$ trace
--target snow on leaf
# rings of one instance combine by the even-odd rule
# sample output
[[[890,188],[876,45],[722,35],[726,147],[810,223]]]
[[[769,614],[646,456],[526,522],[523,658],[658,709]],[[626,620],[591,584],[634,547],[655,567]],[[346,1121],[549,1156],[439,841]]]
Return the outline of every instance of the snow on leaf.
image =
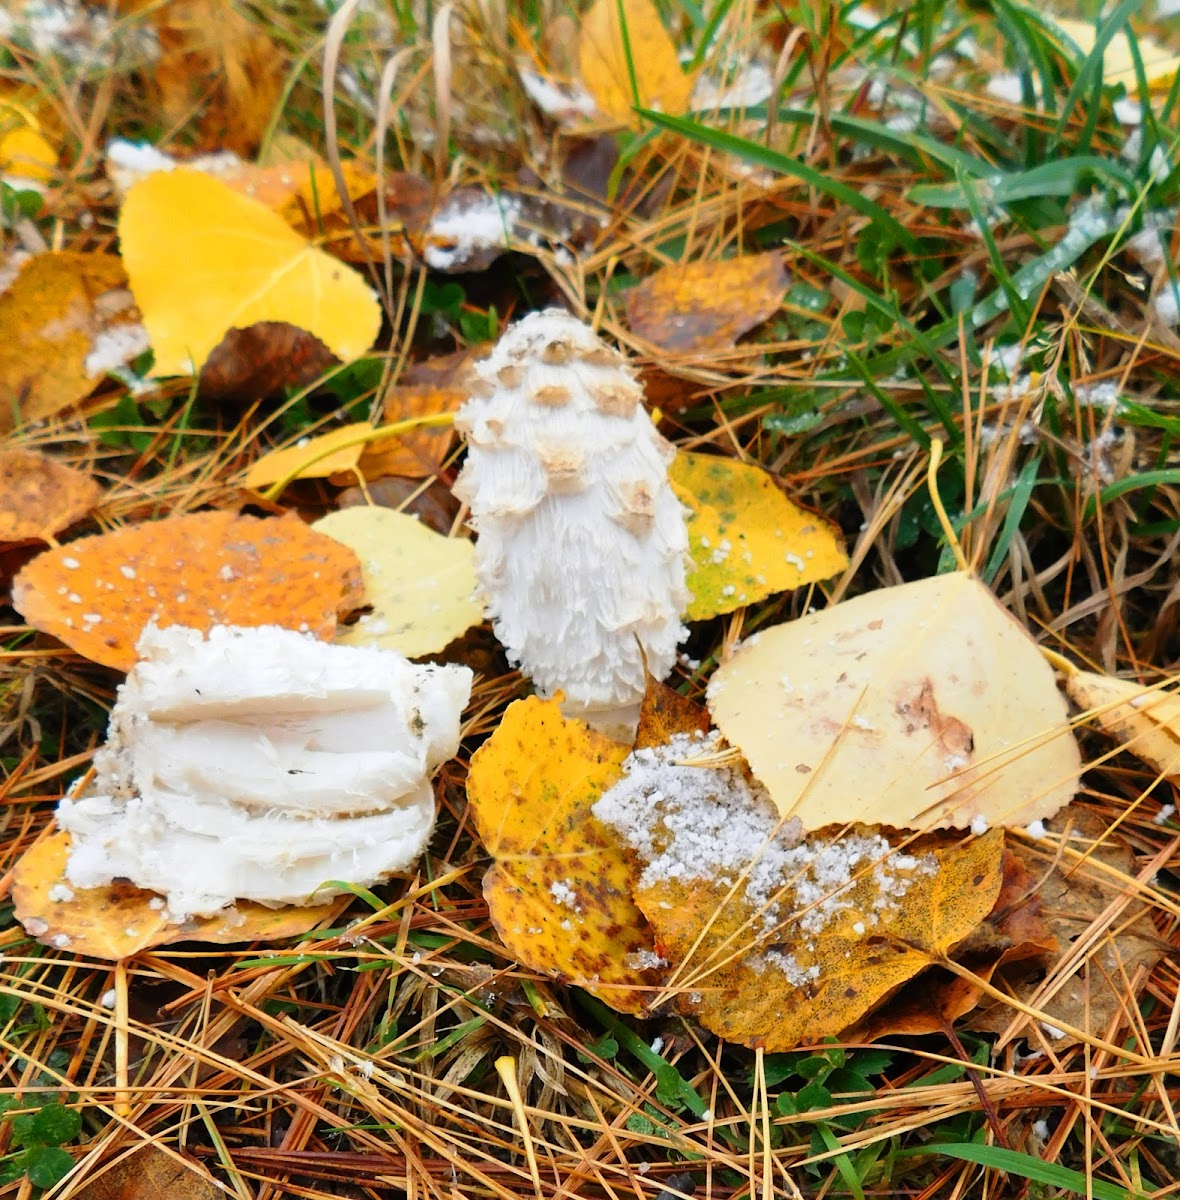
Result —
[[[51,536],[87,515],[100,500],[101,490],[93,477],[37,452],[19,449],[0,451],[0,543],[13,543],[36,539],[49,541]]]
[[[320,924],[329,924],[351,902],[348,896],[318,907],[269,907],[245,900],[217,915],[173,922],[162,897],[120,881],[100,888],[74,889],[64,877],[70,843],[69,834],[57,831],[26,851],[13,870],[12,889],[16,917],[26,930],[44,944],[60,950],[110,961],[120,960],[147,948],[182,941],[197,941],[221,944],[285,939],[302,935]]]
[[[694,82],[693,76],[682,71],[675,45],[667,33],[651,0],[596,0],[582,20],[578,42],[579,69],[585,86],[604,113],[627,125],[637,121],[633,108],[638,93],[638,105],[676,115],[687,111]],[[633,68],[635,89],[631,88]]]
[[[259,489],[283,480],[306,478],[325,478],[337,472],[354,472],[364,451],[363,435],[373,433],[373,427],[366,422],[355,422],[308,439],[301,439],[299,443],[269,452],[254,462],[247,471],[244,481],[246,488]]]
[[[839,1034],[973,930],[988,913],[999,890],[1003,840],[999,831],[966,841],[929,837],[900,846],[872,828],[856,825],[834,836],[801,837],[798,823],[781,821],[763,791],[751,786],[740,770],[708,763],[717,740],[680,735],[667,745],[636,751],[625,764],[626,776],[595,805],[594,813],[618,831],[644,865],[634,897],[655,931],[656,951],[674,965],[668,981],[680,1009],[723,1038],[775,1052]]]
[[[77,540],[39,555],[23,568],[13,583],[13,604],[29,624],[60,639],[82,656],[119,670],[128,670],[136,663],[135,645],[149,620],[163,627],[179,624],[206,631],[217,625],[251,626],[277,624],[329,640],[335,635],[338,616],[353,611],[361,604],[361,571],[355,555],[341,544],[310,529],[295,516],[263,519],[223,512],[208,512],[167,518]]]
[[[50,252],[39,254],[25,262],[12,285],[0,296],[0,392],[5,398],[0,408],[0,432],[47,417],[86,398],[113,363],[97,353],[99,339],[106,332],[139,328],[122,263],[115,256],[95,253]]]
[[[441,651],[449,642],[483,620],[483,609],[474,598],[476,586],[474,545],[467,537],[444,538],[411,516],[384,508],[355,506],[327,515],[311,527],[353,550],[361,562],[365,603],[373,608],[354,624],[339,629],[338,643],[397,650],[411,658]]]
[[[150,174],[130,188],[119,215],[119,236],[128,275],[155,353],[156,376],[194,374],[231,327],[244,328],[261,321],[283,321],[315,334],[343,362],[356,358],[371,346],[380,328],[381,309],[372,291],[356,271],[312,246],[266,206],[238,193],[222,181],[189,168]]]
[[[807,830],[839,821],[908,828],[1023,826],[1052,815],[1072,798],[1079,782],[1080,756],[1053,673],[1031,639],[977,579],[963,572],[877,590],[757,634],[715,672],[709,688],[709,707],[716,725],[743,754],[783,815],[798,817]]]
[[[589,811],[602,792],[617,780],[628,749],[598,734],[580,721],[562,719],[559,701],[533,697],[512,703],[495,733],[472,757],[467,796],[482,841],[496,861],[485,877],[484,892],[492,921],[508,949],[525,965],[587,988],[619,1011],[640,1013],[646,1006],[658,977],[651,931],[631,898],[635,877],[621,842]]]
[[[1175,692],[1143,687],[1137,683],[1098,673],[1078,671],[1067,676],[1066,688],[1073,701],[1084,709],[1091,710],[1093,718],[1101,727],[1124,743],[1128,751],[1170,777],[1180,777],[1180,697]]]
[[[630,329],[664,351],[695,355],[708,355],[731,348],[740,336],[769,318],[778,309],[789,282],[780,253],[770,252],[721,260],[709,260],[672,264],[652,274],[627,293],[626,308]]]
[[[696,621],[729,612],[782,591],[828,578],[844,570],[848,561],[836,528],[824,518],[799,507],[786,498],[770,474],[760,468],[721,456],[680,452],[668,471],[682,502],[691,509],[688,519],[689,547],[692,565],[687,581],[692,598],[685,617]]]

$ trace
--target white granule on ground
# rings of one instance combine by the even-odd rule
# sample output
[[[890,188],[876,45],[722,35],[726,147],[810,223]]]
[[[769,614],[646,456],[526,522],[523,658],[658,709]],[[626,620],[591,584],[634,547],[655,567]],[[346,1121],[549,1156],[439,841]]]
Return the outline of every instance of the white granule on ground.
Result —
[[[986,816],[979,814],[974,817],[971,823],[970,830],[974,836],[979,837],[988,832],[989,826],[988,820]]]
[[[1041,1026],[1045,1033],[1053,1040],[1064,1040],[1067,1036],[1067,1032],[1047,1022],[1040,1022]]]
[[[1167,823],[1176,812],[1176,806],[1172,804],[1166,804],[1160,810],[1153,819],[1153,823],[1161,826]]]
[[[781,821],[764,790],[751,784],[740,771],[727,767],[684,765],[684,761],[718,750],[719,737],[695,738],[681,734],[665,746],[636,750],[624,763],[625,776],[596,802],[593,813],[618,832],[643,862],[639,890],[652,889],[669,882],[710,881],[722,888],[739,886],[746,903],[756,912],[763,936],[785,925],[810,937],[820,933],[845,912],[856,917],[863,925],[876,925],[882,914],[892,912],[916,880],[938,872],[934,856],[895,853],[886,839],[876,834],[851,833],[839,838],[801,840],[799,823]],[[771,950],[746,960],[752,970],[774,965],[797,987],[816,979],[819,969],[800,964],[789,955]]]
[[[1170,280],[1165,282],[1164,286],[1154,299],[1153,304],[1155,313],[1159,320],[1166,325],[1172,327],[1180,325],[1180,284],[1174,284]]]
[[[1023,102],[1023,87],[1021,77],[1013,72],[1001,72],[991,77],[986,86],[986,91],[988,95],[1004,103],[1020,106]]]
[[[494,250],[508,249],[515,225],[521,214],[519,199],[486,193],[475,197],[469,194],[445,203],[434,215],[429,223],[423,257],[430,269],[443,271],[458,270]]]
[[[548,116],[561,120],[580,118],[590,119],[598,115],[597,106],[592,96],[579,84],[564,84],[523,65],[518,67],[519,76],[526,95],[541,112]]]
[[[109,1010],[114,1010],[116,1006],[117,998],[115,989],[112,988],[103,993],[100,1003],[103,1008]]]
[[[627,954],[625,958],[625,963],[629,969],[636,970],[663,969],[668,965],[667,960],[652,950],[641,949]]]
[[[571,885],[573,881],[568,878],[564,881],[555,881],[550,884],[549,892],[557,903],[570,908],[575,908],[577,901],[577,894]]]
[[[1109,409],[1116,407],[1120,401],[1119,388],[1116,382],[1108,380],[1093,384],[1075,383],[1073,387],[1074,395],[1078,404],[1096,408]]]
[[[129,363],[150,348],[150,337],[141,323],[123,323],[99,332],[95,337],[89,353],[84,361],[84,369],[90,377],[103,376]]]
[[[1042,820],[1035,820],[1027,826],[1025,831],[1028,836],[1035,840],[1043,840],[1046,836],[1046,828]]]
[[[49,889],[48,896],[49,900],[56,903],[67,903],[73,901],[75,897],[74,891],[62,882],[54,885]]]

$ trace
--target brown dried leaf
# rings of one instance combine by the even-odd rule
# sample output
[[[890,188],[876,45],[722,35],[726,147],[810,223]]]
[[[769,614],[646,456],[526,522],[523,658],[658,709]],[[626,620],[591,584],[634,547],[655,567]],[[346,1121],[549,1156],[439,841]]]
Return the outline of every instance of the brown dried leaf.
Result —
[[[448,453],[454,434],[451,426],[411,430],[396,437],[386,437],[370,443],[365,447],[358,464],[359,471],[365,479],[385,476],[398,476],[415,479],[428,478],[437,474]],[[383,405],[385,424],[392,424],[417,417],[432,416],[455,411],[467,396],[461,389],[442,387],[395,386],[387,390]],[[346,480],[334,479],[333,482],[354,482],[355,476],[350,474]]]
[[[932,876],[913,872],[908,890],[894,908],[877,907],[878,890],[872,871],[863,872],[842,897],[852,906],[836,915],[818,934],[805,932],[788,918],[769,942],[757,940],[758,915],[741,891],[732,893],[728,882],[667,880],[635,892],[636,902],[655,928],[657,951],[677,966],[678,1007],[724,1039],[777,1052],[840,1034],[970,933],[991,908],[1001,884],[1002,833],[997,831],[961,842],[932,836],[907,846],[906,854],[934,854],[940,868]],[[776,951],[802,979],[812,971],[815,977],[793,985],[785,971],[763,956]]]
[[[278,624],[329,640],[335,636],[338,616],[357,609],[363,601],[360,565],[353,551],[310,529],[295,515],[263,519],[223,512],[207,512],[169,518],[79,540],[39,555],[19,573],[13,585],[13,604],[31,625],[58,638],[86,658],[125,671],[136,662],[135,645],[144,627],[153,620],[163,627],[179,624],[206,631],[218,624],[245,626]]]
[[[47,946],[105,960],[119,960],[151,947],[187,940],[220,944],[276,940],[300,936],[320,924],[328,922],[346,908],[350,898],[342,897],[325,906],[270,908],[247,900],[210,917],[193,917],[180,924],[170,921],[163,898],[122,881],[94,889],[73,889],[65,877],[70,841],[69,833],[56,832],[27,851],[14,867],[12,891],[16,918],[30,934]]]
[[[31,451],[12,449],[0,453],[0,543],[15,543],[32,539],[49,540],[51,536],[87,515],[99,502],[102,490],[89,474],[66,466],[45,455]]]
[[[1046,981],[1057,982],[1058,968],[1113,901],[1123,892],[1134,892],[1135,856],[1129,843],[1108,828],[1101,816],[1072,804],[1045,825],[1050,831],[1067,837],[1070,849],[1089,856],[1084,864],[1072,857],[1056,857],[1052,842],[1014,845],[1013,852],[1022,860],[1035,889],[1045,925],[1059,947],[1001,967],[994,980],[1001,989],[1043,1012],[1051,1025],[1064,1024],[1104,1037],[1114,1016],[1138,1000],[1127,988],[1141,966],[1149,973],[1168,951],[1156,930],[1147,904],[1132,899],[1111,929],[1105,925],[1095,947],[1051,997],[1040,997]],[[1005,1031],[1020,1014],[1000,1001],[987,1001],[973,1014],[968,1023],[972,1029],[998,1033]],[[1072,1044],[1077,1040],[1067,1034],[1052,1041],[1057,1048]]]
[[[717,261],[704,260],[666,266],[647,278],[627,293],[626,308],[629,326],[634,332],[663,351],[703,356],[733,347],[738,338],[776,313],[788,286],[787,274],[778,251]]]
[[[113,255],[65,252],[41,253],[27,261],[10,287],[0,295],[0,433],[52,415],[85,399],[100,381],[104,371],[86,367],[98,334],[115,325],[132,325],[138,320],[121,261]]]
[[[491,918],[507,948],[525,965],[586,988],[619,1011],[638,1013],[645,1009],[656,972],[629,965],[635,954],[652,951],[652,932],[631,898],[636,875],[618,838],[589,811],[600,795],[618,779],[627,750],[578,721],[562,718],[559,701],[530,698],[512,703],[495,733],[472,757],[467,796],[479,834],[495,862],[483,881]]]
[[[74,1200],[159,1200],[163,1197],[173,1200],[222,1200],[224,1194],[201,1166],[150,1142],[144,1142],[130,1154],[98,1173],[93,1169],[80,1189],[72,1193]]]
[[[261,321],[244,328],[231,328],[210,353],[199,373],[199,389],[202,395],[212,399],[242,399],[250,401],[274,395],[288,388],[302,388],[317,380],[339,361],[324,343],[312,333],[284,321]]]

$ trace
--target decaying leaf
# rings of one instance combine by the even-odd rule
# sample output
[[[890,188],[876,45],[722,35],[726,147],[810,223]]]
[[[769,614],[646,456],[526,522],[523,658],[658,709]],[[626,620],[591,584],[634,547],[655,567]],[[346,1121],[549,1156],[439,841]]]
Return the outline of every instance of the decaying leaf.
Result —
[[[1063,1047],[1077,1040],[1058,1026],[1058,1022],[1100,1037],[1105,1036],[1114,1017],[1138,1000],[1130,986],[1143,969],[1141,984],[1169,950],[1150,917],[1150,903],[1135,898],[1135,855],[1130,845],[1097,814],[1079,805],[1071,805],[1046,824],[1050,835],[1040,843],[1015,845],[1012,850],[1023,862],[1040,905],[1040,915],[1059,947],[1000,967],[992,981],[1003,990],[1045,1014],[1044,1031],[1055,1046]],[[988,1000],[968,1018],[971,1028],[998,1033],[1007,1030],[1021,1014],[1002,1002]],[[1111,904],[1129,893],[1131,899],[1112,921],[1107,911]],[[1095,944],[1079,957],[1077,949],[1096,933]]]
[[[362,602],[360,565],[352,551],[308,527],[294,515],[263,519],[223,512],[208,512],[168,518],[78,540],[39,555],[19,573],[13,584],[13,604],[31,625],[56,637],[88,659],[125,671],[135,665],[135,643],[150,620],[163,627],[179,624],[206,631],[217,625],[250,626],[277,624],[332,640],[339,616],[355,610]]]
[[[1069,695],[1080,708],[1093,711],[1094,718],[1101,727],[1125,743],[1126,749],[1169,777],[1180,777],[1180,699],[1175,692],[1143,687],[1135,682],[1093,672],[1078,671],[1067,676],[1066,687]]]
[[[578,46],[579,68],[584,84],[604,113],[625,124],[635,124],[634,104],[672,114],[683,114],[688,108],[694,79],[681,68],[675,45],[665,29],[652,0],[596,0],[582,20]]]
[[[322,924],[329,924],[351,901],[346,895],[324,906],[272,908],[244,901],[215,916],[172,923],[163,898],[120,881],[103,888],[73,889],[64,878],[70,842],[69,835],[59,831],[43,839],[23,855],[14,868],[12,892],[16,918],[29,933],[47,946],[105,960],[119,960],[151,947],[189,940],[220,944],[275,940],[297,937]]]
[[[366,446],[358,464],[361,475],[367,480],[393,475],[417,480],[437,475],[447,454],[454,436],[453,427],[446,425],[410,430],[396,437],[379,439]],[[386,391],[383,406],[385,424],[392,424],[416,418],[456,412],[466,398],[466,393],[459,388],[422,386],[394,386]],[[334,483],[343,483],[344,479],[334,479]]]
[[[98,503],[102,491],[93,477],[37,452],[17,449],[0,452],[0,543],[15,543],[34,539],[49,540],[51,536],[87,515]]]
[[[683,503],[691,510],[687,520],[692,566],[686,582],[693,597],[685,615],[690,620],[706,619],[758,601],[776,593],[831,577],[848,566],[838,529],[827,520],[790,502],[766,470],[722,456],[679,452],[668,471]]]
[[[222,1200],[224,1193],[200,1165],[151,1142],[143,1142],[130,1154],[102,1169],[91,1169],[80,1189],[72,1193],[74,1200],[160,1200],[161,1196],[173,1200]]]
[[[144,341],[121,261],[113,255],[67,252],[39,253],[24,264],[12,285],[0,295],[0,432],[47,417],[86,398],[109,369],[143,351]]]
[[[707,355],[733,347],[739,337],[775,314],[789,285],[781,254],[770,252],[715,261],[705,260],[669,265],[649,276],[626,294],[627,317],[631,330],[662,350],[678,354]]]
[[[340,427],[322,435],[300,440],[298,444],[269,452],[254,462],[246,473],[244,483],[247,488],[260,489],[289,478],[325,478],[339,472],[353,474],[361,458],[364,448],[363,436],[372,435],[373,427],[366,422],[357,422]]]
[[[230,0],[170,0],[167,4],[153,7],[160,53],[153,69],[165,126],[182,128],[196,119],[202,146],[252,155],[262,140],[281,98],[285,72],[281,43]]]
[[[841,821],[906,828],[1021,826],[1056,813],[1075,793],[1082,763],[1053,673],[1031,639],[977,579],[963,572],[877,590],[755,635],[713,675],[708,705],[717,726],[743,754],[779,809],[811,830]]]
[[[261,321],[242,329],[230,329],[212,351],[199,372],[199,391],[203,397],[214,399],[242,398],[252,402],[260,398],[275,395],[286,389],[301,389],[322,376],[339,361],[319,338],[303,329],[282,321]]]
[[[637,750],[625,764],[626,776],[597,802],[593,812],[624,837],[643,865],[634,899],[653,927],[657,952],[674,966],[666,986],[675,990],[679,1008],[725,1039],[778,1051],[844,1031],[909,979],[933,963],[975,928],[990,910],[1000,887],[1002,835],[998,830],[979,838],[927,837],[902,845],[863,825],[803,839],[797,822],[782,822],[762,790],[752,787],[740,769],[715,763],[716,740],[680,735],[666,746]]]
[[[709,714],[704,707],[681,695],[672,688],[654,679],[650,679],[641,706],[635,741],[636,749],[665,745],[677,734],[706,733],[710,726]]]
[[[361,563],[365,603],[372,608],[354,624],[338,630],[338,643],[397,650],[411,658],[441,651],[449,642],[483,620],[483,609],[477,601],[474,544],[465,537],[448,538],[435,533],[412,516],[379,507],[349,507],[320,519],[312,528],[354,550]]]
[[[472,756],[467,795],[479,834],[495,861],[483,883],[490,916],[506,946],[525,965],[587,988],[620,1012],[643,1012],[657,978],[651,931],[631,898],[634,878],[620,841],[589,812],[601,793],[618,779],[627,750],[575,720],[563,720],[559,702],[531,697],[511,704],[495,734]]]
[[[231,327],[244,328],[261,321],[284,321],[314,334],[341,360],[350,361],[370,348],[380,327],[381,309],[373,292],[355,270],[315,248],[264,205],[238,193],[218,179],[186,168],[149,175],[131,187],[120,213],[119,234],[128,276],[155,353],[155,375],[186,375],[198,370]]]

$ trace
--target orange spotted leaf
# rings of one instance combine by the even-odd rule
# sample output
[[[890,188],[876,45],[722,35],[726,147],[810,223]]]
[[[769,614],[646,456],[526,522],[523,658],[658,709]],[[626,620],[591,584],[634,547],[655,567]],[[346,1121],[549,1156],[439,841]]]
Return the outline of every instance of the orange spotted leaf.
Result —
[[[135,643],[150,620],[164,627],[179,624],[206,631],[216,625],[252,626],[278,624],[329,640],[335,635],[338,616],[357,609],[363,601],[360,564],[352,550],[309,528],[298,517],[258,518],[223,512],[208,512],[169,518],[79,540],[37,556],[19,573],[13,585],[13,604],[31,625],[60,639],[85,658],[125,671],[136,662]]]
[[[659,979],[655,971],[641,964],[654,961],[651,931],[631,898],[636,877],[620,842],[589,810],[599,796],[619,778],[627,748],[607,739],[579,721],[563,719],[558,701],[532,697],[511,704],[495,734],[473,755],[467,793],[477,828],[495,863],[485,876],[484,892],[493,922],[508,949],[524,965],[587,988],[620,1012],[643,1012]]]

